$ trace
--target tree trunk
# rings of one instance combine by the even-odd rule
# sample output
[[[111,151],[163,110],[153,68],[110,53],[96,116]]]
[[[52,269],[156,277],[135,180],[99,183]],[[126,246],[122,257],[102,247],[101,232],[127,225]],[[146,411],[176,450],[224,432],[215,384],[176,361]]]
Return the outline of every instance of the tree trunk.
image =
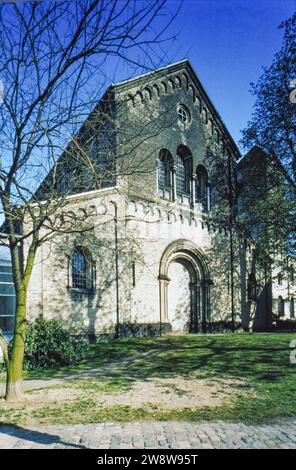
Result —
[[[16,292],[16,300],[17,304],[13,343],[12,348],[7,368],[6,390],[5,399],[11,401],[17,401],[23,399],[23,367],[25,344],[26,322],[26,290],[23,285],[22,288]]]
[[[7,371],[6,390],[5,399],[8,401],[12,401],[14,402],[22,400],[24,397],[23,393],[23,389],[22,370],[18,369],[17,364],[10,364]]]

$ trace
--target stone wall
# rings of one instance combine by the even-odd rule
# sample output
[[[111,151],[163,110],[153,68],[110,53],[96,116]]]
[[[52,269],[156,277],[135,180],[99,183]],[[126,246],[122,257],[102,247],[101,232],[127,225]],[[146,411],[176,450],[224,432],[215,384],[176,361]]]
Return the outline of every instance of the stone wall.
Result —
[[[58,236],[39,249],[30,284],[29,299],[29,313],[31,318],[41,313],[47,318],[55,318],[63,321],[66,327],[78,333],[102,335],[114,335],[116,320],[116,291],[114,202],[117,206],[119,294],[119,316],[121,332],[134,329],[127,325],[137,325],[141,329],[157,329],[160,321],[160,282],[159,278],[161,258],[169,245],[179,240],[187,240],[195,246],[202,255],[207,265],[212,284],[210,290],[210,315],[208,322],[231,321],[229,265],[229,235],[227,231],[216,230],[203,222],[201,209],[182,208],[177,204],[154,204],[138,200],[128,201],[116,192],[108,190],[74,198],[67,210],[76,211],[91,205],[95,205],[94,228],[92,233],[77,235]],[[70,259],[74,246],[82,246],[88,249],[94,261],[96,272],[94,291],[88,294],[76,292],[71,289]],[[239,273],[235,272],[235,283],[236,321],[240,320],[240,284]],[[184,284],[182,269],[179,273],[180,279],[174,278],[171,283]]]
[[[266,298],[262,294],[266,286],[266,277],[259,268],[260,288],[257,302],[252,303],[247,296],[247,279],[252,269],[252,252],[244,247],[239,235],[232,228],[233,275],[231,280],[230,252],[231,248],[230,217],[232,208],[229,203],[234,190],[237,149],[190,65],[186,61],[140,79],[128,81],[112,88],[112,116],[116,137],[112,141],[112,152],[116,153],[116,187],[68,196],[67,210],[74,215],[92,207],[93,230],[80,234],[57,235],[40,249],[35,264],[29,290],[29,312],[31,318],[41,313],[47,318],[59,318],[72,331],[94,335],[108,335],[132,333],[141,335],[156,332],[162,327],[166,330],[204,331],[212,325],[228,325],[234,323],[238,328],[242,319],[246,328],[256,319],[260,327],[268,321],[262,317]],[[191,186],[197,165],[203,164],[208,173],[212,197],[211,211],[206,213],[192,195],[188,198],[162,198],[157,183],[157,168],[160,149],[167,149],[173,157],[185,147],[192,157],[193,166]],[[96,274],[92,292],[79,292],[71,287],[71,256],[76,245],[82,247],[90,253]],[[185,124],[177,117],[177,108],[181,103],[188,110],[189,118]],[[168,265],[160,272],[165,259]],[[173,298],[177,299],[178,305],[172,305]],[[185,316],[189,305],[188,322]],[[24,230],[29,229],[29,221]],[[118,238],[116,247],[116,231]]]

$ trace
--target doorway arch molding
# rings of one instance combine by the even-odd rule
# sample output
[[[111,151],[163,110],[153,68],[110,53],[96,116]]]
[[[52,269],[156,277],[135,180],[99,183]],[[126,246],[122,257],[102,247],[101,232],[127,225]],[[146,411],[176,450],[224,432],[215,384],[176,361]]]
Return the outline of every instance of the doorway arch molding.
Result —
[[[189,320],[190,324],[189,331],[196,332],[200,330],[205,331],[207,318],[209,320],[209,287],[211,283],[209,271],[204,254],[192,241],[184,239],[179,239],[169,244],[166,248],[160,260],[159,277],[160,301],[160,324],[164,323],[168,323],[168,286],[170,282],[169,274],[169,268],[172,262],[178,262],[184,265],[188,270],[190,277],[190,305]]]
[[[169,244],[165,250],[161,258],[160,264],[159,279],[163,278],[168,277],[168,271],[169,265],[174,257],[175,259],[182,257],[182,254],[186,255],[190,257],[199,264],[203,272],[205,278],[209,279],[209,272],[208,267],[206,263],[204,254],[192,241],[184,239],[179,239]]]

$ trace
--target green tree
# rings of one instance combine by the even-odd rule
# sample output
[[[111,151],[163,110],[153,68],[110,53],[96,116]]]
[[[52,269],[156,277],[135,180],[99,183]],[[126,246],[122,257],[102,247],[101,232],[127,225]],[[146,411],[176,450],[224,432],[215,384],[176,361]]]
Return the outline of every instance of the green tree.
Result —
[[[253,169],[246,170],[246,165],[242,162],[239,166],[239,171],[244,172],[243,183],[240,188],[242,221],[244,226],[252,229],[249,233],[265,252],[281,254],[282,258],[295,253],[296,215],[295,211],[296,195],[296,101],[295,96],[296,80],[296,13],[291,18],[283,22],[280,26],[283,31],[283,44],[279,52],[275,54],[274,59],[270,67],[266,68],[256,84],[251,84],[251,91],[256,98],[254,112],[243,133],[242,143],[247,150],[253,149],[244,159],[248,159]],[[253,173],[246,178],[246,172]]]
[[[284,31],[284,38],[282,47],[275,57],[270,67],[266,68],[256,84],[251,84],[251,92],[256,98],[254,112],[243,133],[242,144],[248,149],[257,146],[263,151],[273,163],[275,168],[283,177],[293,195],[296,199],[296,113],[295,93],[296,65],[295,57],[296,53],[296,13],[291,18],[279,25]]]

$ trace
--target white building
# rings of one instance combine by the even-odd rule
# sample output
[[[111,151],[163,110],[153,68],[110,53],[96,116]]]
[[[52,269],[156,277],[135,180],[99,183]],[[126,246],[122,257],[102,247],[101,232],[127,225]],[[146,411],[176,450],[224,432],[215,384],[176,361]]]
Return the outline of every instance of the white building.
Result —
[[[269,330],[272,322],[271,281],[271,270],[257,258],[252,245],[235,228],[236,205],[234,199],[236,163],[240,156],[238,149],[188,61],[182,61],[145,75],[109,87],[98,106],[99,112],[98,126],[93,126],[92,141],[83,142],[87,122],[80,132],[85,151],[97,156],[105,173],[99,189],[94,188],[92,176],[84,173],[79,190],[72,185],[76,170],[69,167],[66,156],[62,156],[60,162],[61,177],[58,184],[53,183],[51,172],[38,190],[39,197],[44,199],[49,187],[61,193],[68,190],[66,216],[74,218],[87,213],[93,229],[84,233],[61,234],[40,247],[34,266],[28,297],[29,318],[33,318],[40,314],[47,318],[59,319],[73,331],[90,335],[157,334],[161,331],[192,332],[238,327]],[[25,232],[31,227],[29,222],[24,227]]]

